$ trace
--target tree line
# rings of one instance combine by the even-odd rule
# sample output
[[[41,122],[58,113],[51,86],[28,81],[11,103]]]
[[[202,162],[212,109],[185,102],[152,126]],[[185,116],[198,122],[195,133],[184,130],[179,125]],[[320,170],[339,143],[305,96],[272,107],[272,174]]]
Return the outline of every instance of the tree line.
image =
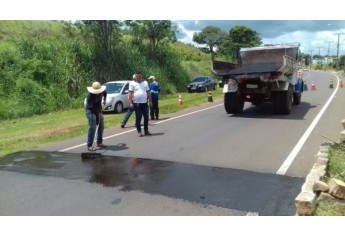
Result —
[[[212,27],[207,27],[199,34],[192,38],[196,43],[209,45],[209,49],[202,52],[193,50],[192,46],[187,48],[181,43],[176,41],[177,25],[167,20],[141,20],[133,21],[100,20],[72,21],[0,21],[0,119],[7,119],[23,117],[65,109],[80,108],[88,86],[94,81],[102,83],[114,80],[127,80],[132,78],[133,73],[137,70],[143,71],[145,78],[152,74],[159,78],[163,93],[169,94],[184,91],[191,78],[191,74],[183,63],[187,61],[201,61],[209,58],[205,52],[211,54],[213,59],[216,54],[229,60],[235,60],[238,49],[242,46],[255,46],[261,43],[258,33],[243,26],[239,26],[230,30],[229,35]],[[211,75],[211,67],[206,70]],[[217,46],[217,52],[214,51],[213,46]]]
[[[86,92],[86,87],[91,85],[96,80],[102,83],[114,80],[127,80],[132,78],[133,73],[137,70],[143,71],[145,76],[154,75],[159,79],[165,93],[174,93],[183,90],[191,78],[180,62],[181,55],[169,45],[176,41],[174,24],[170,21],[102,21],[78,21],[74,22],[54,21],[0,21],[0,119],[5,119],[23,117],[71,108],[80,108]]]

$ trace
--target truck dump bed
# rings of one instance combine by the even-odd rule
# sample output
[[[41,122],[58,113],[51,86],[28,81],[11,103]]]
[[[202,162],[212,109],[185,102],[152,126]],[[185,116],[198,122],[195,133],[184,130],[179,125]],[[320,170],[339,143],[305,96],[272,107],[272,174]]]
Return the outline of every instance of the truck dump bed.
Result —
[[[265,46],[248,48],[244,48],[240,49],[240,64],[237,65],[229,63],[214,61],[213,64],[213,69],[217,75],[233,75],[263,73],[272,73],[277,72],[288,73],[292,74],[297,70],[297,66],[298,46],[284,45],[275,45],[273,46]]]

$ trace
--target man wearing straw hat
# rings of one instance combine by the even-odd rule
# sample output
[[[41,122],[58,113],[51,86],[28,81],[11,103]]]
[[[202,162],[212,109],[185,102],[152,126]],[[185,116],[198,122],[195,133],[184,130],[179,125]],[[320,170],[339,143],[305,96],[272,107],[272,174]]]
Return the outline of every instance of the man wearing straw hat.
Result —
[[[96,126],[98,125],[97,132],[97,148],[104,148],[106,147],[103,143],[104,121],[103,114],[102,98],[103,100],[103,106],[105,103],[107,94],[106,90],[106,86],[101,86],[99,82],[95,81],[97,82],[93,82],[91,87],[87,87],[88,92],[89,92],[85,100],[85,104],[86,114],[88,121],[89,125],[87,141],[87,147],[89,151],[93,151],[93,144],[95,137],[96,130]]]

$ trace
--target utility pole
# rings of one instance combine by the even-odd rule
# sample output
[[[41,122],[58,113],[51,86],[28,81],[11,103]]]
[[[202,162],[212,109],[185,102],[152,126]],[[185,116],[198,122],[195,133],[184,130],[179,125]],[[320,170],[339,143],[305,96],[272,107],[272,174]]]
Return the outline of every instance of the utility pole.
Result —
[[[321,48],[324,48],[322,47],[318,47],[319,49],[319,58],[321,56],[320,51]]]
[[[341,35],[345,33],[336,33],[337,36],[338,34],[337,47],[337,62],[336,69],[339,70],[339,60],[340,62],[339,57],[339,46],[340,42],[339,44],[340,36]]]
[[[329,41],[328,40],[328,44],[327,59],[326,64],[326,68],[327,70],[329,66],[327,65],[329,65],[330,53],[330,44],[333,42]]]
[[[333,42],[329,41],[327,42],[328,44],[328,48],[327,55],[329,58],[330,54],[330,44]]]
[[[313,62],[313,55],[312,54],[313,50],[309,50],[311,54],[311,58],[310,69],[311,69]]]
[[[321,58],[320,49],[323,47],[317,47],[319,48],[318,61],[318,67],[320,64],[320,56]]]

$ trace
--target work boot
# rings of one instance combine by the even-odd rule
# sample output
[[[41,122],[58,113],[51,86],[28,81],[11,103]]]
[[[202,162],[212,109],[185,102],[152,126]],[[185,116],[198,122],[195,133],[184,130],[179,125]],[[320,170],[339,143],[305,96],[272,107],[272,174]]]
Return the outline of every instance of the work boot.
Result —
[[[152,135],[149,131],[145,131],[145,135]]]
[[[96,145],[98,146],[96,147],[103,148],[108,147],[102,143],[100,143]]]

